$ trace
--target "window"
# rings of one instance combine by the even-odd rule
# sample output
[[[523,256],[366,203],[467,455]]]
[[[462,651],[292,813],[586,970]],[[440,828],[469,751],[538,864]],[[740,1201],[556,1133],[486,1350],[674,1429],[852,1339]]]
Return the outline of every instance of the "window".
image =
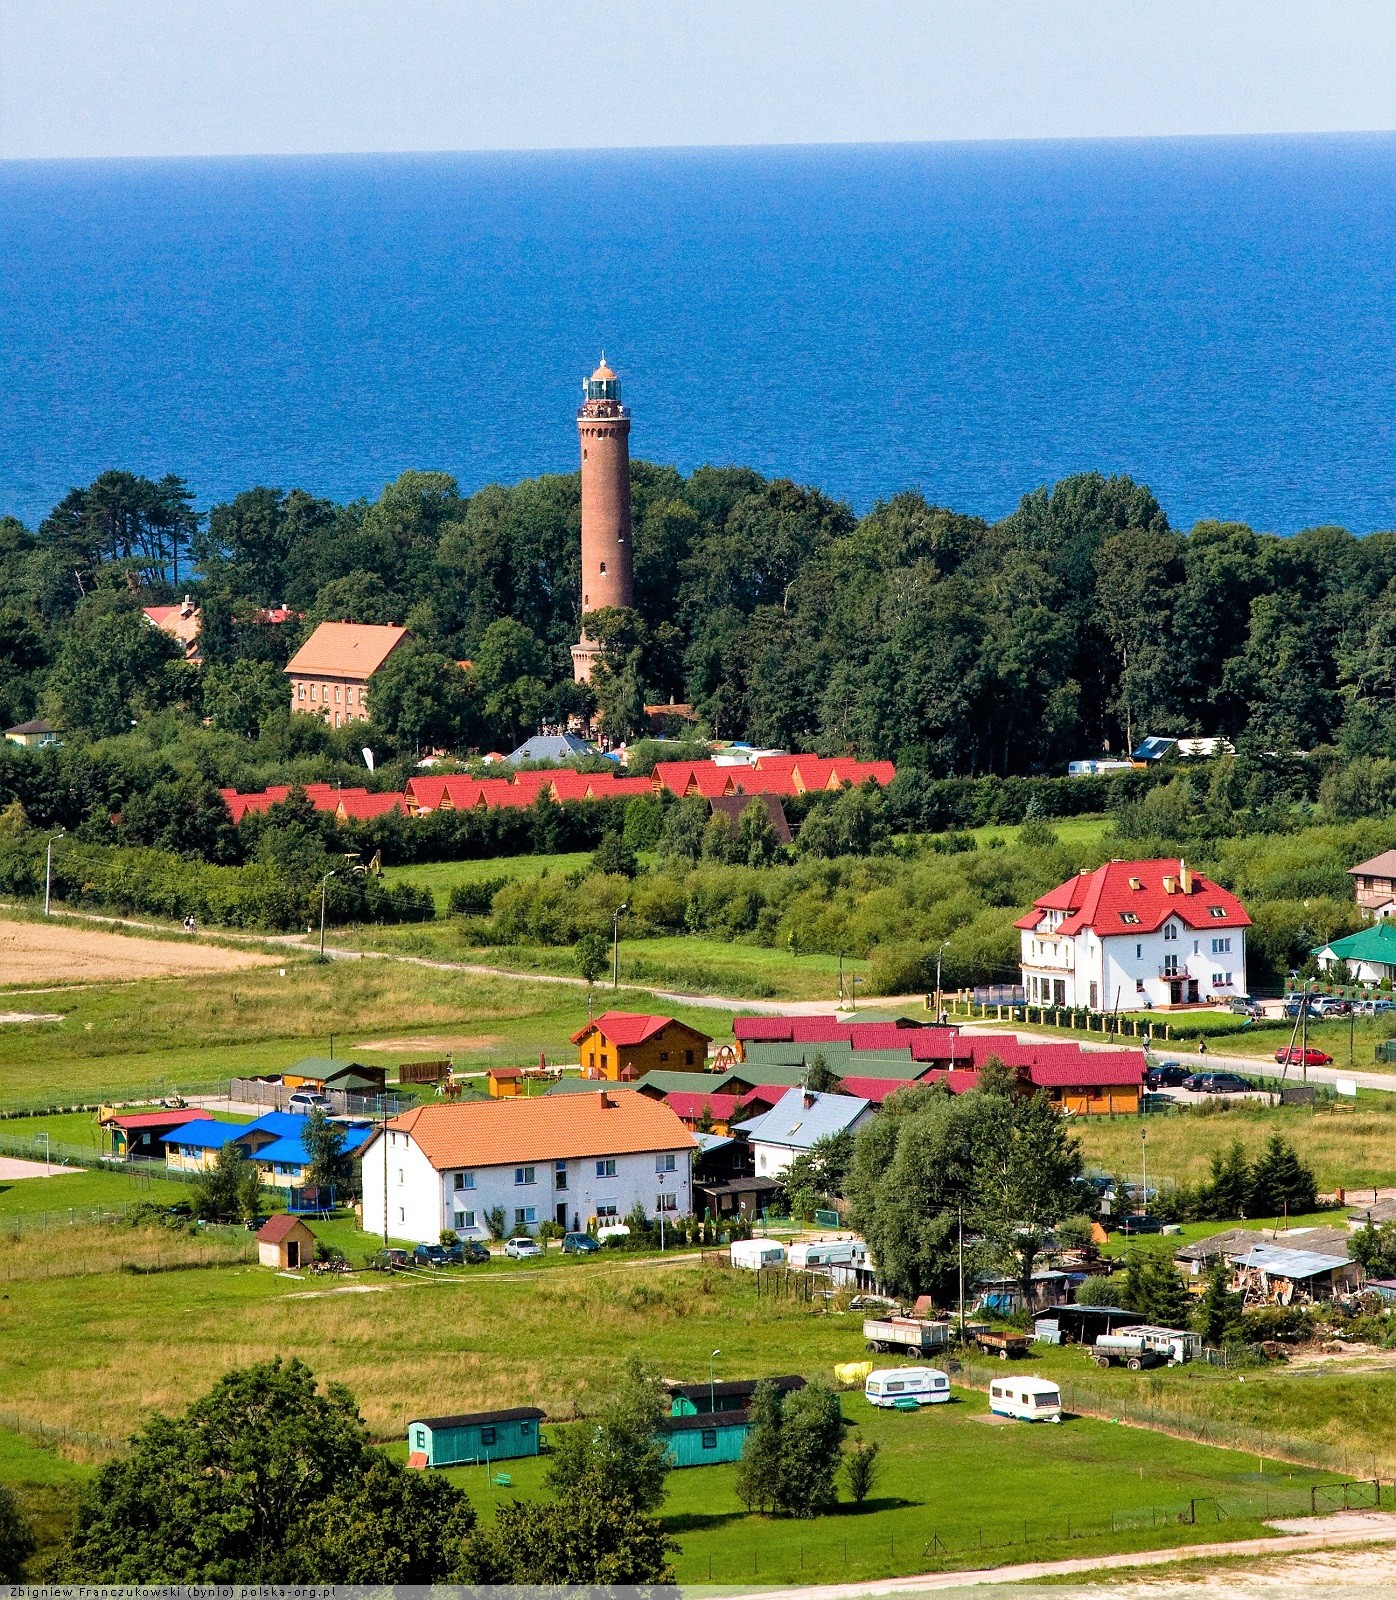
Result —
[[[530,1434],[532,1425],[530,1421],[524,1420],[519,1423],[518,1430],[520,1436],[526,1436]]]
[[[1098,984],[1093,980],[1089,986],[1089,1007],[1093,1010],[1098,1009]]]
[[[1139,924],[1139,919],[1138,915],[1130,911],[1125,911],[1120,913],[1121,921],[1127,924]]]
[[[414,1431],[414,1447],[419,1450],[424,1450],[427,1444],[426,1437],[426,1429],[417,1427]]]
[[[655,1168],[656,1172],[672,1172],[676,1170],[676,1155],[673,1151],[656,1155]]]
[[[455,1216],[455,1225],[456,1229],[472,1228],[476,1227],[476,1214],[474,1210],[456,1211]]]
[[[313,684],[310,687],[310,699],[313,703],[317,698],[317,686]]]
[[[1178,977],[1178,957],[1176,953],[1170,953],[1164,957],[1163,972],[1166,977]]]
[[[517,1186],[533,1185],[536,1181],[535,1168],[531,1166],[522,1166],[515,1169],[514,1181]]]
[[[661,1051],[658,1059],[662,1062],[667,1062],[669,1059],[669,1053],[666,1051]]]
[[[603,1178],[614,1177],[616,1173],[616,1163],[614,1158],[597,1160],[595,1168],[597,1178]]]
[[[1163,930],[1163,936],[1165,941],[1176,941],[1179,936],[1178,925],[1171,923],[1166,924]]]
[[[402,1207],[398,1207],[398,1217],[399,1223],[405,1222],[405,1209]]]
[[[1211,952],[1215,954],[1230,953],[1231,949],[1231,939],[1228,937],[1224,938],[1214,938],[1211,942]]]
[[[1145,985],[1143,979],[1136,979],[1136,993],[1141,994],[1145,992]]]
[[[717,1448],[717,1429],[702,1429],[701,1434],[701,1448],[705,1450],[712,1450]]]
[[[338,704],[341,702],[341,692],[340,687],[336,684],[334,693],[335,703]]]
[[[366,709],[368,704],[368,698],[367,687],[360,689],[359,703],[361,708]]]
[[[600,573],[605,576],[607,569],[606,564],[604,561],[600,563]]]
[[[530,1206],[515,1209],[515,1225],[529,1225],[536,1222],[536,1207]]]
[[[481,1430],[481,1444],[487,1446],[491,1446],[495,1444],[497,1440],[497,1431],[495,1427],[491,1426],[484,1426]]]
[[[657,1196],[656,1205],[656,1212],[660,1213],[677,1211],[677,1195],[673,1193],[662,1193]]]
[[[1225,975],[1219,972],[1213,972],[1211,981],[1213,988],[1223,987],[1225,983]]]
[[[1053,985],[1053,1003],[1058,1006],[1062,1006],[1066,1004],[1065,987],[1066,989],[1065,980],[1054,980]]]
[[[557,1161],[555,1165],[555,1175],[554,1180],[556,1190],[565,1191],[568,1187],[566,1161]]]
[[[1217,905],[1208,906],[1208,911],[1210,916],[1216,919],[1225,919],[1228,913],[1225,907]]]
[[[614,1204],[599,1204],[596,1208],[597,1219],[614,1218],[618,1215],[618,1207]]]
[[[467,1190],[473,1190],[475,1186],[475,1180],[473,1172],[456,1172],[454,1179],[454,1187],[456,1191]]]
[[[397,1178],[398,1185],[402,1185],[404,1180],[403,1169],[398,1169]]]
[[[306,696],[305,684],[297,684],[297,698],[303,701]]]
[[[600,1066],[603,1071],[607,1070],[609,1064],[607,1055],[604,1051],[600,1057]]]

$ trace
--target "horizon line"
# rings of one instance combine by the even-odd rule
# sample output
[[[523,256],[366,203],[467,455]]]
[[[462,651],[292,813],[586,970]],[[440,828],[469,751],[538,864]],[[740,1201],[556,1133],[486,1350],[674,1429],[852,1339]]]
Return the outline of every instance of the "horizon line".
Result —
[[[1206,132],[933,137],[922,139],[773,140],[754,143],[706,141],[666,144],[471,146],[436,146],[396,149],[194,151],[175,154],[78,154],[9,156],[0,151],[0,166],[96,163],[340,160],[455,156],[459,157],[648,155],[726,152],[849,150],[905,150],[958,147],[1190,143],[1270,143],[1325,140],[1390,139],[1396,136],[1395,126],[1379,128]]]

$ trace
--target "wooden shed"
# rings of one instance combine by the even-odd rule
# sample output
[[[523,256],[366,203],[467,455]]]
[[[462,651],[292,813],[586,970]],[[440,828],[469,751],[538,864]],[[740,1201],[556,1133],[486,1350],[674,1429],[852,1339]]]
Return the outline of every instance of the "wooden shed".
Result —
[[[740,1460],[750,1425],[750,1411],[744,1409],[668,1418],[663,1427],[671,1463],[674,1468],[695,1467]]]
[[[546,1414],[538,1407],[519,1407],[494,1411],[414,1420],[408,1426],[409,1467],[420,1469],[496,1461],[537,1455],[540,1451],[540,1425]]]
[[[315,1258],[316,1236],[301,1218],[284,1212],[270,1217],[256,1234],[259,1260],[262,1265],[283,1270],[295,1270],[308,1264]]]

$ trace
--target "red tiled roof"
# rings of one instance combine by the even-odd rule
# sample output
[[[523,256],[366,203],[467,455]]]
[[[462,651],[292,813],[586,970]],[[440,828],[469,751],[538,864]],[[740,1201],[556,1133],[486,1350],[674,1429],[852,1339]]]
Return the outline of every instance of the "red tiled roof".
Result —
[[[1191,893],[1183,894],[1179,885],[1184,865],[1177,857],[1144,861],[1118,861],[1106,863],[1092,872],[1076,876],[1035,901],[1033,910],[1015,922],[1021,930],[1036,931],[1045,911],[1066,911],[1066,918],[1052,931],[1067,938],[1089,928],[1102,937],[1156,932],[1172,915],[1193,929],[1249,927],[1250,920],[1238,898],[1198,872],[1191,872]],[[1174,892],[1169,893],[1162,882],[1166,876],[1174,882]]]
[[[368,793],[345,791],[339,797],[336,810],[345,820],[370,820],[393,811],[406,812],[405,796],[401,793]]]
[[[595,1028],[611,1043],[618,1046],[635,1046],[657,1035],[671,1025],[683,1028],[688,1032],[707,1041],[708,1037],[668,1016],[614,1012],[607,1012],[596,1018],[570,1037],[573,1043],[579,1043]]]
[[[258,1231],[256,1238],[259,1243],[279,1244],[291,1234],[297,1226],[303,1226],[302,1219],[290,1213],[279,1213],[269,1218]]]
[[[182,1110],[169,1110],[113,1115],[103,1120],[102,1126],[119,1128],[130,1131],[162,1127],[171,1128],[179,1127],[196,1120],[212,1120],[211,1112],[203,1108],[190,1108]]]
[[[789,1086],[767,1085],[756,1085],[738,1098],[742,1108],[757,1104],[769,1107],[773,1106],[784,1096]]]
[[[739,1107],[739,1097],[733,1094],[706,1094],[699,1092],[670,1091],[663,1096],[664,1101],[682,1120],[699,1120],[706,1109],[714,1121],[728,1121]]]

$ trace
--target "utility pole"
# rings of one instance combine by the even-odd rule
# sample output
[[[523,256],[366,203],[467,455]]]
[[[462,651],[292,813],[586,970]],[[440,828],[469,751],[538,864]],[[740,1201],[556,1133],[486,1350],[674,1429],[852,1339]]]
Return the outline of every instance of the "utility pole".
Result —
[[[53,845],[55,840],[64,836],[64,831],[60,830],[57,834],[51,835],[47,841],[44,911],[46,917],[50,915],[51,895],[51,880]]]
[[[1141,1214],[1147,1215],[1148,1200],[1147,1191],[1147,1130],[1141,1127],[1141,1164],[1142,1168],[1141,1181]]]
[[[963,1204],[957,1208],[958,1224],[958,1293],[959,1333],[962,1347],[965,1339],[964,1286],[964,1248],[963,1225]]]
[[[620,916],[628,911],[628,903],[622,903],[613,911],[613,990],[618,989],[618,929]]]
[[[950,941],[946,940],[941,943],[937,953],[936,968],[936,994],[935,1011],[937,1024],[940,1020],[942,1004],[942,962],[943,954]]]
[[[715,1412],[715,1388],[714,1365],[715,1360],[721,1353],[720,1349],[714,1349],[710,1354],[710,1412]]]
[[[321,888],[320,927],[319,960],[323,963],[325,959],[325,940],[326,918],[327,885],[330,878],[336,875],[336,871],[332,869],[323,876]]]
[[[383,1240],[384,1250],[388,1248],[389,1235],[388,1230],[388,1152],[389,1146],[388,1125],[388,1115],[386,1105],[384,1105],[382,1115],[383,1169]]]

